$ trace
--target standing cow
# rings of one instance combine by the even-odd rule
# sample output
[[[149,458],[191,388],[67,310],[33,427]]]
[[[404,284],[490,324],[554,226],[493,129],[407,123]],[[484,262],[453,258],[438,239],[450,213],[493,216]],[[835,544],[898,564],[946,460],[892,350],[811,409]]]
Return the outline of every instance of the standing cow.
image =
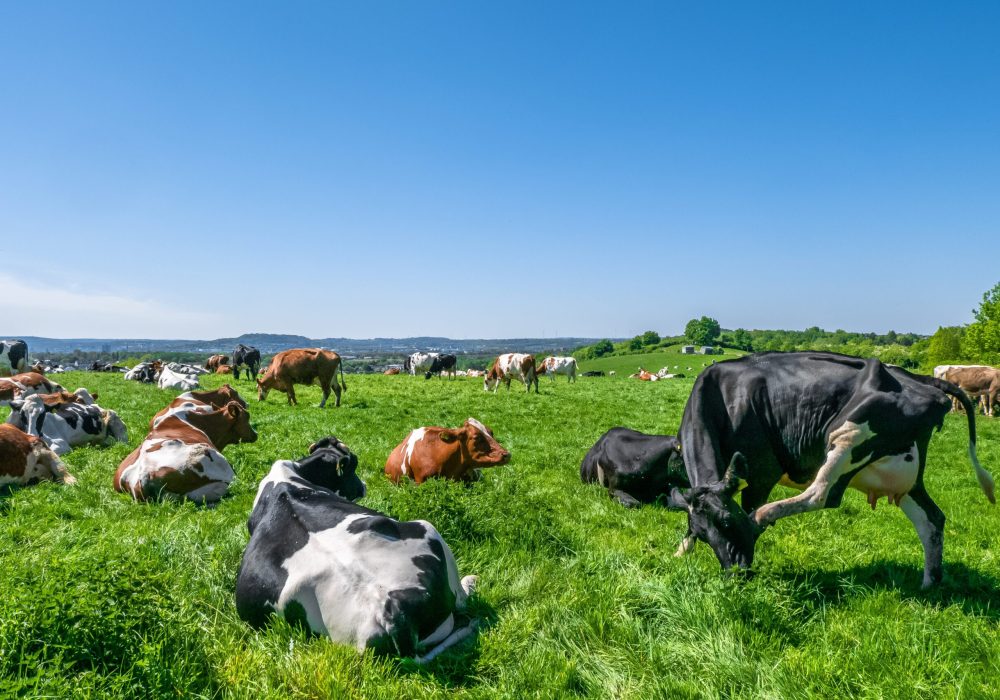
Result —
[[[318,407],[324,408],[332,388],[336,398],[336,406],[339,407],[341,402],[341,390],[346,391],[347,387],[344,381],[341,358],[336,352],[319,349],[294,349],[281,352],[275,355],[263,377],[257,381],[259,401],[264,401],[272,388],[286,393],[289,405],[297,405],[294,387],[295,383],[309,385],[318,380],[324,395]],[[335,380],[338,369],[340,373],[340,384]]]
[[[234,378],[238,380],[240,375],[241,370],[245,370],[248,379],[256,379],[259,371],[261,359],[261,355],[258,349],[254,347],[238,344],[233,352],[231,365]]]
[[[679,435],[691,488],[671,491],[670,505],[688,511],[688,532],[678,553],[689,551],[698,539],[709,543],[724,568],[751,566],[756,539],[764,529],[785,516],[839,505],[848,486],[864,492],[873,508],[882,496],[901,507],[916,529],[925,553],[924,588],[941,581],[944,515],[925,490],[923,479],[929,441],[950,409],[950,397],[956,397],[968,411],[969,455],[980,485],[990,502],[995,502],[993,479],[976,460],[975,418],[970,401],[960,389],[945,381],[912,373],[879,361],[820,352],[760,353],[711,365],[698,376],[684,411]],[[767,504],[769,493],[779,483],[803,490],[799,495]],[[733,499],[744,483],[741,509]]]
[[[27,356],[28,352],[26,343],[22,340],[0,340],[0,376],[8,376],[22,372],[24,372],[28,369]]]
[[[425,379],[429,379],[434,375],[439,375],[443,373],[449,373],[452,379],[455,377],[456,371],[457,357],[453,354],[437,354],[433,359],[430,367],[425,374]]]
[[[578,368],[576,358],[570,357],[548,356],[537,365],[537,374],[548,374],[553,382],[558,374],[563,374],[567,376],[569,383],[575,383]]]
[[[497,356],[484,378],[484,390],[496,392],[500,382],[504,382],[509,391],[511,380],[516,377],[526,385],[526,392],[530,393],[532,383],[539,394],[537,375],[535,367],[535,360],[533,355],[520,353],[508,353]]]

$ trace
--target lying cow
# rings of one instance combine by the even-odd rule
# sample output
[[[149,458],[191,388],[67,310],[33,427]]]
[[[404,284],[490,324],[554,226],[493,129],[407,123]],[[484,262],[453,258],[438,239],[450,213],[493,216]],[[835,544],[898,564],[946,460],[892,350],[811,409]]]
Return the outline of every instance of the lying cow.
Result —
[[[0,488],[13,484],[26,485],[39,480],[49,480],[69,484],[76,484],[76,479],[69,474],[65,466],[56,454],[39,438],[27,434],[13,425],[0,424]]]
[[[587,377],[601,377],[605,376],[605,372],[596,370],[592,370],[588,371],[582,372],[582,376]]]
[[[401,372],[400,368],[396,367],[391,368],[387,369],[383,372],[383,375],[390,376],[399,375]]]
[[[205,367],[208,371],[213,372],[221,365],[229,364],[229,357],[222,354],[216,354],[209,357],[205,363]]]
[[[230,444],[256,441],[257,435],[250,425],[248,411],[234,400],[219,409],[204,411],[194,405],[188,410],[178,410],[162,417],[146,436],[141,445],[120,464],[114,476],[115,491],[128,493],[137,500],[168,499],[187,499],[197,502],[209,502],[221,499],[235,475],[230,464],[220,452]]]
[[[259,371],[261,360],[261,355],[258,349],[253,347],[242,344],[238,344],[233,352],[231,365],[234,378],[238,380],[242,370],[245,370],[247,379],[256,379]]]
[[[63,387],[37,372],[27,372],[0,379],[0,405],[8,405],[16,399],[22,399],[34,394],[43,393],[49,394],[63,391]]]
[[[167,366],[162,369],[158,378],[157,384],[160,389],[179,389],[183,391],[190,391],[199,387],[199,381],[196,374],[183,374],[179,373]]]
[[[8,376],[19,373],[24,372],[28,369],[27,350],[27,344],[21,340],[0,340],[0,376]]]
[[[156,382],[162,369],[162,362],[158,360],[154,361],[149,361],[140,363],[124,374],[124,379],[130,381],[138,381],[144,383],[152,383]]]
[[[165,367],[178,374],[185,375],[204,375],[212,373],[207,369],[199,365],[184,363],[170,362]]]
[[[537,366],[537,374],[548,374],[554,382],[557,375],[567,375],[569,384],[575,382],[577,373],[577,362],[575,358],[570,357],[548,356]]]
[[[953,396],[961,402],[968,413],[969,455],[981,487],[990,502],[995,502],[993,479],[976,460],[975,418],[970,401],[961,390],[944,380],[913,374],[875,359],[864,359],[823,352],[760,353],[711,365],[697,378],[683,414],[680,435],[685,466],[692,488],[672,490],[670,504],[688,511],[688,532],[678,553],[689,551],[698,539],[709,543],[724,568],[751,566],[756,539],[762,531],[782,517],[813,510],[839,506],[848,485],[865,493],[872,508],[882,496],[901,507],[916,528],[925,553],[924,588],[941,581],[944,515],[925,490],[923,480],[928,445],[933,432],[942,426]],[[766,504],[770,491],[779,483],[803,490],[799,495]],[[742,510],[733,500],[743,478]]]
[[[581,480],[586,483],[597,483],[606,488],[610,496],[629,507],[656,502],[660,498],[668,499],[673,488],[690,486],[681,456],[680,443],[675,436],[648,434],[617,426],[606,432],[585,455],[580,468]]]
[[[205,413],[209,413],[222,408],[232,401],[247,409],[247,403],[228,383],[218,389],[205,391],[195,391],[187,392],[178,396],[166,407],[155,414],[149,425],[150,430],[156,427],[163,418],[182,411],[186,413],[191,411]]]
[[[233,370],[232,366],[226,364],[222,364],[217,367],[215,371],[216,374],[224,375],[227,374],[232,374]]]
[[[635,378],[641,381],[649,381],[653,382],[657,381],[661,378],[656,374],[651,373],[644,369],[640,367],[639,372],[629,375],[629,378]]]
[[[509,462],[510,454],[494,439],[492,431],[477,420],[469,418],[461,428],[421,427],[412,431],[407,438],[394,449],[388,458],[385,467],[385,473],[394,484],[408,477],[419,484],[429,478],[436,477],[462,481],[472,481],[479,478],[478,469],[504,465]]]
[[[347,387],[343,379],[342,358],[335,352],[319,349],[294,349],[281,352],[274,356],[267,370],[261,379],[257,380],[259,401],[264,401],[272,388],[286,393],[289,405],[297,405],[294,384],[310,385],[318,379],[323,394],[319,407],[324,408],[332,388],[336,398],[335,406],[339,407],[341,402],[341,390],[346,391]],[[336,379],[338,369],[340,373],[340,385]]]
[[[351,502],[365,494],[365,486],[356,473],[357,459],[343,443],[331,436],[310,447],[310,454],[298,461],[276,461],[268,475],[261,481],[248,523],[250,538],[241,563],[236,584],[236,605],[239,616],[254,627],[264,627],[272,613],[360,651],[370,647],[378,653],[417,657],[423,663],[473,633],[473,623],[456,629],[454,613],[462,611],[477,579],[471,575],[460,580],[452,552],[435,528],[427,521],[399,521]]]
[[[87,404],[83,396],[62,392],[58,394],[35,394],[24,399],[11,402],[11,412],[6,422],[15,426],[30,435],[41,438],[57,455],[67,454],[75,447],[88,444],[107,444],[111,442],[128,443],[127,429],[116,412],[103,409],[92,402]]]
[[[484,378],[484,390],[496,392],[500,383],[504,382],[509,391],[511,380],[516,377],[526,385],[526,392],[530,393],[532,382],[537,393],[539,392],[537,375],[535,367],[535,360],[533,355],[521,353],[508,353],[499,355],[494,361]]]

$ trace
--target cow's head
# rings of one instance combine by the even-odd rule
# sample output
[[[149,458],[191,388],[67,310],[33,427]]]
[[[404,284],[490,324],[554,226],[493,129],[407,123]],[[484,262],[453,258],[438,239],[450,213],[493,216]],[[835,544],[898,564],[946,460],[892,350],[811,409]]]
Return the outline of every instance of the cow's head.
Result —
[[[441,429],[437,437],[446,449],[454,452],[454,458],[441,459],[441,463],[457,465],[462,473],[475,469],[506,465],[510,459],[510,453],[496,441],[491,430],[475,419],[469,418],[460,429]],[[449,474],[445,476],[458,477],[462,474]]]
[[[735,567],[749,568],[753,562],[755,542],[759,533],[747,513],[735,502],[734,497],[747,477],[747,460],[741,453],[737,452],[733,456],[729,466],[721,480],[688,489],[671,489],[668,507],[688,511],[688,525],[690,534],[710,545],[724,569]]]
[[[113,411],[102,411],[102,417],[107,427],[107,435],[119,442],[124,443],[128,443],[128,436],[127,429],[124,423],[117,413]]]
[[[190,414],[188,418],[190,423],[207,434],[217,448],[221,449],[226,445],[242,442],[255,442],[258,436],[250,424],[250,419],[248,410],[235,401],[231,401],[216,412],[202,415],[196,414]],[[221,416],[223,423],[218,425],[216,416]],[[203,428],[198,423],[204,424],[207,428]]]
[[[328,489],[345,499],[354,501],[366,495],[366,485],[356,474],[358,463],[357,456],[342,442],[333,436],[328,436],[311,445],[309,449],[310,455],[298,461],[296,470],[302,478],[314,484]]]
[[[275,388],[279,388],[273,374],[265,373],[262,377],[256,380],[258,391],[258,397],[259,401],[265,401],[270,390]]]
[[[484,391],[490,391],[500,382],[500,373],[496,364],[495,364],[487,370],[484,376]]]
[[[22,399],[18,399],[10,402],[11,412],[6,423],[13,425],[29,435],[37,437],[41,436],[45,417],[47,412],[47,408],[41,396],[36,394]]]

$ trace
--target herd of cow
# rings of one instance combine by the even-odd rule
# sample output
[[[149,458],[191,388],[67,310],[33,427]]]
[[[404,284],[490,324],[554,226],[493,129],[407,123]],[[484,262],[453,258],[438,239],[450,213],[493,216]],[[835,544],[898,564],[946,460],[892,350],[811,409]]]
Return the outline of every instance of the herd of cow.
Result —
[[[644,434],[622,427],[609,429],[587,452],[579,469],[582,481],[598,483],[626,507],[658,502],[687,513],[688,527],[676,554],[688,554],[699,540],[709,544],[723,568],[750,569],[759,537],[781,517],[839,505],[848,486],[865,493],[873,510],[881,497],[901,508],[913,524],[924,548],[924,588],[941,581],[945,516],[923,487],[928,444],[955,401],[967,414],[968,455],[982,491],[995,503],[993,477],[979,464],[976,452],[976,407],[966,392],[981,400],[992,415],[997,369],[948,367],[927,377],[878,361],[822,352],[758,353],[710,365],[696,379],[684,410],[678,436]],[[476,583],[474,575],[461,578],[451,550],[433,525],[424,521],[401,522],[355,503],[367,490],[357,473],[358,459],[345,443],[332,436],[319,440],[298,460],[278,460],[260,483],[248,522],[250,537],[238,573],[235,595],[238,614],[251,625],[262,626],[275,614],[344,643],[426,661],[473,633],[476,623],[456,621]],[[221,451],[230,444],[256,441],[246,402],[228,383],[218,390],[183,393],[152,417],[146,437],[115,471],[113,487],[137,500],[182,499],[213,503],[224,496],[235,473]],[[71,394],[42,375],[29,373],[0,380],[0,404],[12,408],[7,424],[0,426],[0,484],[46,479],[73,483],[58,455],[79,444],[128,439],[124,425],[114,412],[101,409],[85,388]],[[384,473],[392,483],[442,478],[474,484],[482,469],[508,464],[512,457],[483,423],[471,417],[459,428],[430,426],[415,428],[386,458]],[[339,404],[344,382],[339,356],[329,351],[302,348],[277,354],[257,383],[259,401],[272,389],[283,390],[294,405],[294,384],[320,381],[326,402],[332,384]],[[530,354],[498,356],[484,377],[485,390],[519,378],[529,391],[541,371]],[[409,373],[426,373],[442,362],[423,353],[407,362]],[[768,503],[770,493],[778,483],[800,490],[797,495]],[[560,365],[546,359],[540,366],[554,374]],[[212,358],[217,369],[227,358]]]

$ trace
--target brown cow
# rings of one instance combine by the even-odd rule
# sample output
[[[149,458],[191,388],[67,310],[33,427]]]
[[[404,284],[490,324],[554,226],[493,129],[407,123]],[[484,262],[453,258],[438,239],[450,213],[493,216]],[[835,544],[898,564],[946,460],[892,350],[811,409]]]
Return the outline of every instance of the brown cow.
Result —
[[[0,488],[9,484],[25,485],[37,480],[49,480],[70,484],[76,483],[76,479],[69,474],[65,466],[56,454],[39,438],[28,435],[13,425],[0,424]]]
[[[255,442],[258,436],[250,425],[248,410],[235,401],[231,401],[220,409],[206,412],[193,405],[189,410],[180,409],[159,420],[140,445],[117,468],[113,482],[116,491],[128,493],[137,500],[163,498],[209,502],[221,499],[235,475],[233,469],[220,450],[236,442]]]
[[[205,368],[210,371],[214,371],[221,365],[229,365],[229,357],[223,354],[217,354],[212,356],[205,362]]]
[[[994,416],[993,406],[1000,394],[1000,370],[990,367],[962,367],[957,366],[946,369],[942,374],[944,379],[959,387],[973,399],[978,398],[985,414],[990,417]]]
[[[177,412],[179,409],[192,410],[203,413],[207,413],[213,410],[222,408],[230,402],[235,402],[246,409],[247,403],[228,383],[218,389],[205,391],[189,391],[177,397],[166,407],[154,415],[149,424],[150,430],[154,428],[161,417]]]
[[[532,383],[534,384],[536,393],[539,393],[537,376],[534,355],[519,353],[507,353],[500,355],[495,359],[484,378],[484,390],[488,392],[491,388],[495,393],[500,383],[504,382],[509,391],[512,378],[518,378],[526,385],[526,391],[530,393]]]
[[[388,375],[390,376],[395,375],[399,375],[401,372],[400,368],[394,367],[388,369],[383,372],[384,375]]]
[[[336,352],[319,349],[294,349],[281,352],[275,355],[262,378],[257,380],[259,401],[264,401],[272,388],[286,393],[289,405],[296,405],[297,401],[294,390],[295,383],[309,385],[318,379],[323,392],[323,398],[318,407],[324,408],[331,390],[331,385],[336,398],[336,406],[339,407],[341,402],[341,391],[347,389],[343,376],[341,358]],[[340,385],[336,381],[336,372],[340,369]]]
[[[642,381],[658,381],[659,377],[655,374],[649,372],[643,368],[639,367],[639,372],[628,376],[631,378],[636,378]]]
[[[31,395],[41,393],[54,393],[63,391],[63,387],[37,372],[28,372],[14,375],[8,378],[0,378],[0,405],[7,405],[16,398],[25,398]]]
[[[491,431],[479,421],[469,418],[461,428],[423,427],[413,430],[406,439],[393,450],[386,462],[385,473],[393,483],[397,483],[403,478],[412,478],[418,485],[429,478],[436,477],[464,481],[473,481],[479,478],[478,469],[503,465],[509,463],[510,453],[495,440]]]
[[[219,364],[215,370],[215,373],[220,375],[227,374],[232,374],[232,367],[227,364]]]

